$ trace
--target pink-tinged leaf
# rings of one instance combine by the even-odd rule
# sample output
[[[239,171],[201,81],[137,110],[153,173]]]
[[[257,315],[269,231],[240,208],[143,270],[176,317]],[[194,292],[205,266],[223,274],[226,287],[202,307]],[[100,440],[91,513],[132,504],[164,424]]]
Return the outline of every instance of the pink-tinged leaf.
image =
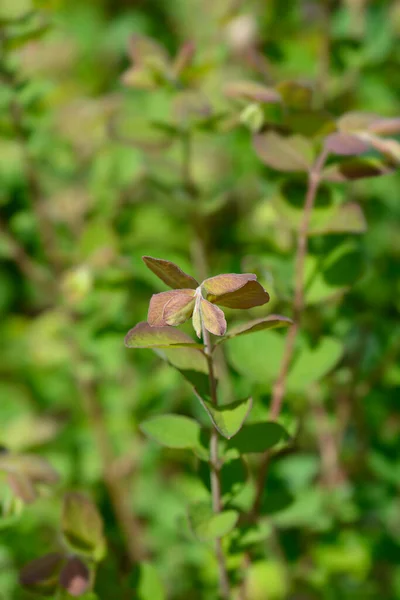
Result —
[[[327,136],[325,140],[325,149],[331,153],[342,156],[356,156],[364,153],[370,150],[371,146],[368,142],[362,139],[355,134],[336,132],[338,133],[333,133]]]
[[[207,294],[207,300],[209,295],[215,297],[228,293],[233,292],[243,287],[248,281],[257,279],[256,275],[251,273],[237,274],[231,273],[233,274],[225,274],[219,275],[206,279],[202,284],[202,288]]]
[[[129,42],[129,53],[131,58],[134,63],[143,64],[158,62],[163,64],[167,64],[169,60],[169,56],[163,47],[154,40],[148,37],[139,34],[131,35]]]
[[[189,347],[200,347],[192,338],[180,330],[170,326],[160,327],[151,327],[147,322],[140,322],[132,329],[128,333],[125,338],[125,345],[129,348],[170,348]]]
[[[232,98],[236,98],[263,103],[277,103],[281,102],[281,96],[275,89],[267,87],[260,83],[248,81],[235,81],[227,84],[224,88],[225,95]]]
[[[393,139],[383,139],[374,135],[370,134],[368,137],[368,139],[373,148],[385,156],[390,161],[392,161],[398,164],[400,163],[400,145],[398,141]]]
[[[370,123],[368,127],[368,131],[377,135],[396,135],[400,134],[400,117],[396,117],[394,118],[378,118]]]
[[[79,597],[89,590],[90,586],[90,573],[88,568],[84,562],[78,557],[75,556],[68,559],[67,563],[64,566],[60,574],[59,582],[62,588],[66,590],[68,594],[74,597]]]
[[[224,307],[236,309],[248,309],[266,304],[270,299],[269,295],[263,287],[255,280],[249,281],[242,287],[236,291],[218,296],[212,296],[208,298],[211,302]]]
[[[50,553],[33,560],[27,564],[21,569],[19,578],[22,585],[32,591],[44,594],[51,594],[55,592],[58,585],[58,579],[64,560],[62,553]]]
[[[155,327],[162,327],[167,325],[167,324],[164,318],[164,312],[165,308],[169,301],[176,297],[178,290],[171,291],[163,292],[153,295],[150,300],[148,312],[148,322],[150,326]]]
[[[37,499],[38,495],[32,482],[29,478],[24,475],[20,473],[8,473],[7,476],[7,481],[14,495],[22,500],[26,504],[33,503]]]
[[[196,48],[194,42],[190,41],[186,41],[180,48],[174,60],[172,67],[172,71],[176,77],[179,77],[191,64],[193,60],[195,53]]]
[[[367,223],[363,212],[360,206],[355,203],[349,203],[339,206],[337,210],[327,221],[318,224],[310,228],[309,235],[316,235],[340,233],[365,233],[367,230]]]
[[[184,272],[175,264],[167,260],[155,258],[148,256],[142,256],[143,260],[148,268],[164,282],[165,284],[174,289],[183,289],[187,288],[192,289],[196,289],[200,284],[192,277]]]
[[[224,314],[222,310],[213,304],[203,298],[202,298],[200,302],[201,319],[205,328],[211,333],[218,336],[221,336],[225,334],[227,326]]]
[[[269,315],[268,317],[256,319],[236,326],[229,329],[228,333],[220,340],[216,343],[221,343],[234,337],[247,334],[258,331],[289,326],[293,324],[292,319],[279,315]]]
[[[296,135],[285,137],[273,131],[268,131],[265,133],[256,134],[253,138],[254,147],[259,158],[268,166],[279,171],[290,172],[295,172],[308,171],[312,165],[314,157],[313,147],[310,141],[302,136]]]
[[[392,173],[395,169],[395,168],[392,162],[371,158],[350,158],[350,159],[334,165],[329,166],[323,170],[323,178],[327,181],[336,182],[340,183],[355,180],[386,175]]]
[[[176,326],[182,324],[191,317],[195,304],[194,291],[188,291],[188,293],[184,290],[179,290],[175,296],[169,300],[165,306],[163,316],[164,320],[167,325]]]
[[[337,122],[338,129],[342,132],[347,133],[364,132],[368,131],[370,126],[379,119],[379,115],[372,113],[367,113],[354,111],[346,114],[339,118]]]

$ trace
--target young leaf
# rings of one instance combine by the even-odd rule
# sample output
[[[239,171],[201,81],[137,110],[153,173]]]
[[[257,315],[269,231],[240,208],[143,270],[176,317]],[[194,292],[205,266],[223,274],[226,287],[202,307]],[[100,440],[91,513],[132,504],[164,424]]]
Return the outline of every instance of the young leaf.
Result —
[[[191,276],[185,273],[175,264],[167,260],[155,258],[148,256],[142,256],[143,260],[148,268],[156,275],[167,285],[173,289],[185,289],[183,288],[196,289],[200,284]]]
[[[272,131],[265,133],[256,134],[253,139],[254,146],[257,154],[262,161],[270,167],[279,171],[289,172],[308,171],[312,165],[314,154],[313,148],[311,142],[302,136],[296,135],[285,137]]]
[[[258,423],[252,423],[244,425],[237,435],[230,440],[228,447],[237,449],[241,454],[248,453],[261,453],[272,448],[283,440],[287,440],[289,437],[286,431],[282,426],[275,422],[260,422]]]
[[[54,594],[57,588],[59,575],[64,561],[64,556],[60,553],[51,553],[43,556],[28,563],[21,569],[19,578],[22,585],[32,591],[38,593],[45,595],[50,595]]]
[[[197,394],[198,398],[209,415],[213,424],[222,436],[229,439],[236,435],[242,427],[251,410],[253,401],[252,398],[237,401],[224,405],[216,406],[211,402],[201,397],[200,394]]]
[[[186,322],[190,317],[192,315],[195,303],[194,293],[186,293],[186,290],[177,290],[175,296],[169,300],[165,306],[163,317],[167,325],[176,326]]]
[[[185,416],[168,414],[152,417],[141,423],[140,427],[143,432],[158,443],[169,448],[182,449],[196,449],[200,444],[200,425],[194,420]]]
[[[262,330],[284,327],[290,326],[294,322],[290,318],[278,315],[269,315],[268,317],[260,318],[244,323],[238,325],[229,329],[228,333],[220,340],[217,341],[217,344],[238,336],[243,335]]]
[[[189,525],[197,538],[202,541],[210,541],[214,539],[220,538],[228,534],[236,525],[239,515],[237,511],[232,510],[228,510],[215,514],[209,504],[204,502],[194,504],[189,507],[188,514]]]
[[[262,287],[258,281],[254,280],[250,280],[244,285],[236,291],[226,293],[219,296],[211,296],[207,299],[214,303],[224,307],[238,309],[248,309],[268,303],[270,299],[268,292]]]
[[[229,293],[233,293],[241,288],[249,281],[257,279],[256,275],[248,273],[244,274],[225,274],[219,275],[206,279],[202,284],[202,289],[207,293],[207,299],[213,301],[213,298]]]
[[[68,493],[64,496],[64,500],[62,516],[62,532],[65,540],[74,552],[90,555],[94,560],[101,560],[105,552],[105,541],[103,535],[103,523],[100,515],[94,503],[87,497],[82,494],[74,492],[75,493]]]
[[[202,347],[189,336],[183,332],[173,327],[168,326],[162,327],[151,327],[147,322],[140,322],[132,329],[128,333],[125,338],[125,345],[129,348],[163,348]]]
[[[200,302],[200,310],[202,323],[203,323],[205,328],[214,335],[221,336],[225,334],[227,326],[224,314],[222,310],[205,299],[203,297]]]
[[[333,133],[327,136],[325,140],[325,149],[331,153],[342,156],[356,156],[364,153],[371,149],[371,145],[361,138],[354,134],[336,132],[338,133]]]
[[[24,475],[20,473],[8,473],[7,476],[7,481],[11,489],[15,496],[21,499],[25,504],[29,504],[34,502],[37,498],[38,494],[32,482],[29,478]]]
[[[392,173],[394,170],[394,166],[392,162],[387,160],[371,158],[351,158],[340,163],[329,166],[324,169],[322,174],[324,179],[327,181],[341,183],[354,180],[385,175]]]
[[[75,556],[70,557],[62,569],[59,580],[61,587],[65,589],[70,596],[77,597],[82,596],[90,587],[90,573],[88,568],[84,562],[79,558]]]
[[[179,290],[168,291],[155,294],[151,297],[148,313],[148,322],[151,327],[163,327],[167,325],[177,325],[183,323],[190,316],[194,306],[194,291],[186,289],[177,289]]]
[[[275,89],[267,87],[260,83],[249,81],[235,81],[227,84],[224,89],[225,95],[232,98],[236,98],[263,103],[279,103],[281,100],[281,96]]]

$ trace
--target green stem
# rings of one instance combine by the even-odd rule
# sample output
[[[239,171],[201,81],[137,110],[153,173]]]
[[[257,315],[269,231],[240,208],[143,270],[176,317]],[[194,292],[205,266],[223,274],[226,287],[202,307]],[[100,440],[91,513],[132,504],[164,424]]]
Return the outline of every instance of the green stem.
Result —
[[[213,427],[211,432],[210,443],[211,489],[213,510],[216,514],[222,511],[222,500],[220,472],[221,466],[219,458],[218,441],[218,431]],[[217,385],[214,368],[213,351],[213,345],[208,331],[203,327],[203,337],[205,354],[207,359],[209,376],[210,394],[213,404],[217,405]],[[218,538],[215,543],[215,549],[219,570],[219,585],[221,597],[228,600],[230,597],[230,587],[228,574],[221,539],[222,538]]]

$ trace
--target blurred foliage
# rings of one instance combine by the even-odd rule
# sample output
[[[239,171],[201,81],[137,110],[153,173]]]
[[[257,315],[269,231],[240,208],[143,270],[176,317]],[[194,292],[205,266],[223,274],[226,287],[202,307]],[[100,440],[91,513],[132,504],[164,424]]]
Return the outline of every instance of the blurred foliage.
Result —
[[[208,416],[178,372],[149,350],[126,350],[122,340],[133,324],[146,319],[150,295],[165,290],[140,260],[142,255],[166,257],[200,280],[218,273],[254,272],[271,295],[270,305],[245,311],[249,319],[277,312],[291,317],[296,232],[302,212],[305,188],[296,157],[289,169],[281,132],[299,136],[291,147],[300,148],[301,163],[312,159],[315,139],[335,130],[338,118],[355,110],[394,118],[400,113],[400,3],[396,0],[213,0],[97,0],[0,0],[0,333],[1,339],[0,600],[22,600],[33,597],[19,583],[20,567],[44,555],[50,556],[40,568],[65,591],[84,593],[95,570],[94,591],[80,597],[189,600],[216,599],[216,562],[209,543],[195,539],[193,529],[207,540],[234,527],[238,513],[251,507],[258,464],[254,446],[244,463],[235,454],[235,437],[225,449],[228,460],[223,477],[225,509],[212,532],[202,522],[210,495],[195,422],[195,444],[184,435],[179,446],[162,448],[142,433],[160,414],[177,413],[209,427]],[[306,309],[280,421],[294,439],[295,446],[279,445],[270,471],[259,525],[241,523],[225,540],[236,595],[243,570],[248,575],[247,600],[400,599],[399,408],[400,174],[357,180],[360,174],[385,170],[374,154],[369,162],[331,163],[313,213],[306,269]],[[268,418],[272,385],[279,369],[286,330],[243,335],[226,343],[226,378],[222,372],[221,390],[226,399],[254,397],[248,428]],[[103,519],[107,555],[100,518],[91,501],[83,499],[84,512],[74,519],[73,541],[93,545],[93,556],[78,552],[62,568],[62,508],[69,498],[82,498],[82,491],[94,500]],[[237,445],[262,443],[263,436],[242,430]],[[385,147],[390,166],[397,159],[395,147]],[[253,561],[247,570],[242,557],[250,547]],[[186,449],[199,444],[200,460]],[[227,309],[228,329],[238,317]],[[266,154],[264,136],[275,136]],[[94,521],[89,541],[84,524]],[[187,505],[200,509],[187,516]],[[274,103],[278,93],[285,105]]]

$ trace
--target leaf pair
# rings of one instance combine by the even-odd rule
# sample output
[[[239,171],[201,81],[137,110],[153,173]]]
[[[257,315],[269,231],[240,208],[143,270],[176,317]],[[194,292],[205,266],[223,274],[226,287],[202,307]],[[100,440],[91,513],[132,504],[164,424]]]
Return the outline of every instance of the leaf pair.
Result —
[[[224,336],[227,327],[224,313],[217,305],[229,308],[247,309],[265,304],[269,301],[269,295],[257,281],[256,274],[223,274],[207,279],[200,284],[192,277],[183,272],[178,266],[171,262],[161,259],[145,256],[143,260],[150,270],[154,272],[160,279],[175,290],[156,294],[151,298],[148,315],[148,323],[152,327],[178,326],[192,317],[194,328],[198,337],[201,337],[203,327],[215,335]]]
[[[67,591],[70,596],[77,597],[81,596],[87,592],[91,584],[91,577],[89,569],[83,560],[76,556],[71,556],[67,558],[61,553],[50,553],[32,561],[23,567],[20,573],[20,581],[22,585],[31,591],[45,595],[54,595],[59,587]]]

